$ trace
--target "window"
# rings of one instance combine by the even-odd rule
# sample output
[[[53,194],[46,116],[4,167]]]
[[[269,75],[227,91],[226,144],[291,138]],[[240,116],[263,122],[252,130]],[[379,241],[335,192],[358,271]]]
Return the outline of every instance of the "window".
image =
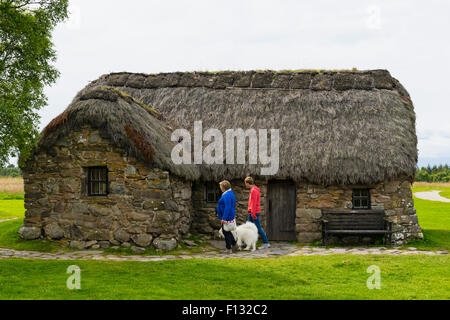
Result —
[[[108,172],[107,167],[88,167],[87,170],[87,190],[89,196],[103,196],[108,194]]]
[[[218,183],[212,182],[207,182],[206,185],[206,201],[209,202],[218,202],[222,194]]]
[[[369,189],[354,189],[353,192],[353,209],[370,209],[370,194]]]

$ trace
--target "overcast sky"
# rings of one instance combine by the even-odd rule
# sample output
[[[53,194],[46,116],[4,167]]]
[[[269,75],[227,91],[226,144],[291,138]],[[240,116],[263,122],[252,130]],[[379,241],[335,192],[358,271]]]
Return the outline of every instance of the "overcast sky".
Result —
[[[58,26],[54,33],[54,41],[58,55],[57,66],[62,75],[53,87],[46,89],[49,105],[41,110],[41,129],[66,108],[77,92],[91,81],[106,73],[122,71],[152,73],[174,71],[215,70],[286,69],[386,69],[405,86],[413,100],[417,117],[416,125],[419,142],[419,165],[450,162],[450,104],[447,94],[450,88],[450,42],[448,36],[450,28],[450,1],[418,1],[406,0],[364,1],[360,0],[344,1],[293,1],[233,0],[222,1],[120,0],[71,0],[71,19],[64,24]]]

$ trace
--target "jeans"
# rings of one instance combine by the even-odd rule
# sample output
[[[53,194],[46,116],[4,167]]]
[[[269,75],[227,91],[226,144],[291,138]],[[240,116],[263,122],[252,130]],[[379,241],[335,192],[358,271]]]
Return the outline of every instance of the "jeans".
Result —
[[[269,244],[268,239],[264,231],[261,226],[260,219],[260,213],[258,213],[256,214],[257,218],[256,220],[252,218],[251,214],[248,215],[248,221],[253,222],[256,226],[260,235],[261,235],[263,242],[263,243],[267,244],[268,242]]]
[[[231,250],[232,246],[236,245],[236,240],[235,240],[233,235],[231,231],[225,231],[223,227],[222,225],[222,231],[224,235],[225,238],[226,248]]]

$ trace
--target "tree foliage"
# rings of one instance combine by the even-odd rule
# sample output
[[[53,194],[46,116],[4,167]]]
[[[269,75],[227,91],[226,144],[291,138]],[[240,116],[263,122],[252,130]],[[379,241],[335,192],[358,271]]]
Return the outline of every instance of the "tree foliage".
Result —
[[[5,165],[10,157],[21,154],[20,162],[26,160],[38,136],[37,128],[39,119],[37,111],[47,103],[44,93],[44,86],[53,84],[59,75],[53,64],[57,58],[51,39],[51,33],[56,25],[66,19],[68,14],[68,0],[50,0],[46,1],[18,0],[0,0],[0,143],[0,166]]]
[[[434,166],[432,167],[428,165],[427,167],[423,167],[417,170],[415,178],[415,181],[436,182],[450,182],[450,170],[449,166],[446,164],[444,165]]]

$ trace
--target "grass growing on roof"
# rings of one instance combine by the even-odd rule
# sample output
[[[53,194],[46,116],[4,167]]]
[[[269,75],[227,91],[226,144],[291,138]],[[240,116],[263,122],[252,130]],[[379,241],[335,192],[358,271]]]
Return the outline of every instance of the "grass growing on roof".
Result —
[[[124,99],[129,103],[134,102],[136,103],[146,110],[152,115],[158,118],[162,117],[161,116],[160,112],[156,109],[146,104],[140,100],[136,98],[135,98],[128,93],[124,91],[114,87],[99,86],[104,90],[112,90],[116,92]]]

